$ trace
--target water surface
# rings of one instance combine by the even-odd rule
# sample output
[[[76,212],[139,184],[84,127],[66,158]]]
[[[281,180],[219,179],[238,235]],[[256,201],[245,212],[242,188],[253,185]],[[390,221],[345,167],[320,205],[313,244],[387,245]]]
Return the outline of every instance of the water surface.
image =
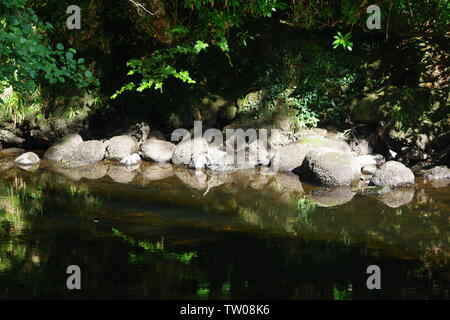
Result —
[[[430,183],[418,178],[414,189],[403,189],[384,195],[358,193],[349,188],[322,189],[302,183],[294,174],[269,174],[256,170],[230,175],[197,174],[184,169],[146,164],[133,170],[108,163],[74,168],[45,162],[31,171],[7,167],[5,159],[1,159],[4,170],[0,171],[0,298],[167,299],[448,299],[450,295],[450,227],[450,183]],[[77,264],[82,269],[82,290],[68,290],[66,286],[66,267]],[[382,290],[368,290],[366,268],[374,263],[382,269]]]

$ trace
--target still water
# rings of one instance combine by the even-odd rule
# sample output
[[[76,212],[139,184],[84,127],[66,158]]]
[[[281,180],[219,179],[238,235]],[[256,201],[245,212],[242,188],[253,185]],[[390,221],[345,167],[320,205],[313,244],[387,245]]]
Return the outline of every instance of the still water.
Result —
[[[0,298],[55,299],[348,299],[450,299],[450,182],[432,184],[418,178],[415,188],[395,191],[387,194],[360,193],[348,188],[322,189],[302,183],[294,174],[269,174],[257,171],[247,171],[231,175],[217,175],[197,174],[180,168],[144,164],[139,168],[127,169],[110,162],[73,168],[44,162],[30,171],[12,167],[8,159],[1,159],[3,169],[0,173]],[[82,273],[81,290],[67,290],[68,265],[79,265]],[[368,290],[366,268],[377,264],[381,270],[381,290]]]

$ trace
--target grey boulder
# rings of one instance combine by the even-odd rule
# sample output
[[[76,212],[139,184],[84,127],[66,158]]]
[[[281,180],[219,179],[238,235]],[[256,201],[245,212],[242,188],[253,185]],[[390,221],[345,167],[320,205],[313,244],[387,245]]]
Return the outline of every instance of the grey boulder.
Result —
[[[357,158],[352,154],[348,152],[344,152],[326,148],[309,151],[297,173],[303,178],[315,184],[326,186],[335,186],[350,185],[359,180],[361,169]]]
[[[278,149],[271,161],[271,166],[277,171],[294,171],[301,166],[306,155],[311,150],[322,148],[326,148],[338,151],[351,153],[351,149],[347,143],[341,140],[330,139],[318,137],[314,137],[286,144]]]
[[[64,137],[50,147],[45,153],[43,157],[46,160],[50,160],[57,161],[66,160],[72,156],[75,147],[84,142],[80,135],[76,134],[72,134]]]
[[[413,185],[415,178],[413,173],[411,170],[401,163],[396,161],[388,161],[378,169],[372,178],[370,182],[371,185],[380,186],[384,185],[389,186],[406,186]]]
[[[107,147],[105,157],[108,160],[114,160],[119,161],[125,157],[131,155],[139,150],[139,144],[137,140],[131,136],[127,135],[122,135],[113,137],[106,142]]]
[[[435,179],[450,179],[450,169],[446,166],[437,166],[433,168],[425,171],[424,174],[425,177],[430,180]]]
[[[186,165],[192,167],[196,167],[194,164],[194,160],[197,160],[198,163],[200,158],[204,157],[208,154],[209,146],[205,140],[201,136],[200,138],[188,139],[186,141],[186,138],[179,143],[174,149],[172,157],[172,163],[180,165]]]
[[[173,143],[166,141],[152,138],[144,142],[141,147],[142,157],[146,160],[150,160],[155,162],[162,163],[169,162],[172,158],[175,149],[175,145]]]
[[[106,151],[106,145],[104,142],[97,140],[92,140],[88,141],[85,141],[77,145],[73,150],[72,154],[67,156],[66,160],[78,162],[91,163],[95,162],[102,161],[105,155]]]

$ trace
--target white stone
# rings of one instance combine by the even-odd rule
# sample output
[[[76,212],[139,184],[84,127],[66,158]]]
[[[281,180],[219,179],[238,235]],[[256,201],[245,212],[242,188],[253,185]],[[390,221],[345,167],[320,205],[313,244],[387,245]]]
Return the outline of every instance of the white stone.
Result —
[[[133,154],[123,157],[120,162],[121,165],[132,166],[136,165],[140,163],[141,163],[141,159],[139,155],[140,154],[134,153]]]
[[[28,152],[26,153],[25,153],[15,159],[15,163],[19,165],[35,165],[39,163],[40,161],[39,157],[34,153],[32,152]]]

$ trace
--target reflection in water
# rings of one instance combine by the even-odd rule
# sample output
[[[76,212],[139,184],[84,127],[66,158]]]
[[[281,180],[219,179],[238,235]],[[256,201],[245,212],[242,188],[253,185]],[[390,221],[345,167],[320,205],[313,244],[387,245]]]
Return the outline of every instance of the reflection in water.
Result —
[[[448,187],[435,188],[430,184],[420,183],[416,189],[400,189],[380,194],[357,193],[348,188],[323,189],[302,184],[296,175],[283,173],[276,174],[254,170],[244,171],[231,175],[196,172],[165,165],[143,164],[138,168],[128,168],[104,163],[71,167],[43,162],[36,173],[17,169],[2,170],[0,178],[0,298],[216,298],[335,299],[340,300],[370,298],[449,298],[449,225],[450,199]],[[83,276],[83,292],[67,291],[65,268],[72,264],[80,265]],[[380,265],[382,272],[382,292],[369,291],[365,286],[367,267],[370,263]]]

